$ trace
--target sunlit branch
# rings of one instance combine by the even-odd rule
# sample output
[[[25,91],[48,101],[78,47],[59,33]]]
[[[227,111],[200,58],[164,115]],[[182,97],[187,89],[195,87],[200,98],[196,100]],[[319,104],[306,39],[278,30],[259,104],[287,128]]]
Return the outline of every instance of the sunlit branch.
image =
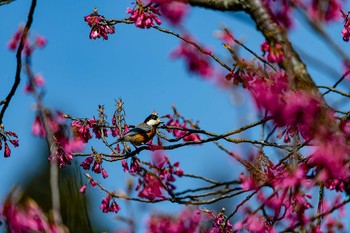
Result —
[[[346,71],[340,78],[331,88],[336,88],[346,77],[347,76],[350,74],[350,69]],[[324,93],[322,94],[325,95],[329,93],[329,92],[334,91],[330,89]]]
[[[339,90],[332,87],[324,86],[318,86],[316,87],[326,89],[328,90],[324,93],[322,94],[325,95],[329,93],[329,92],[333,92],[341,95],[346,97],[350,97],[350,93],[344,92]]]

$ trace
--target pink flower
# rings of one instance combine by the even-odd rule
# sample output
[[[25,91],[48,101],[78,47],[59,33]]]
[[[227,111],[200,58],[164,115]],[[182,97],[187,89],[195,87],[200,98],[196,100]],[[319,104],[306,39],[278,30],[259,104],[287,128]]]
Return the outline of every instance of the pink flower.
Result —
[[[149,174],[146,174],[143,179],[143,188],[138,194],[139,197],[148,199],[149,200],[153,200],[156,198],[162,198],[163,196],[161,191],[162,185],[158,179],[154,176]]]
[[[111,197],[109,194],[107,197],[103,199],[101,203],[100,208],[104,213],[111,212],[118,213],[118,212],[120,209],[119,205],[113,200],[111,204],[110,201],[111,201]]]
[[[101,167],[100,163],[97,163],[95,159],[92,169],[92,171],[96,173],[101,173],[102,169],[101,171]]]
[[[37,75],[34,76],[33,80],[30,80],[27,84],[24,89],[24,92],[28,94],[29,93],[33,92],[34,88],[43,87],[45,83],[45,81],[42,75],[37,74]]]
[[[187,13],[189,8],[187,4],[181,2],[173,1],[166,1],[168,2],[160,3],[160,11],[164,17],[170,21],[170,23],[174,24],[175,25],[180,24]]]
[[[214,71],[214,67],[211,65],[210,60],[207,54],[210,54],[210,51],[205,51],[206,54],[205,54],[191,44],[182,41],[179,47],[172,52],[171,55],[172,58],[183,58],[185,61],[187,65],[188,70],[203,77],[207,78],[213,75]],[[188,38],[187,39],[191,41],[191,40],[192,39]]]
[[[312,166],[318,166],[324,169],[324,173],[323,176],[320,176],[319,179],[323,178],[322,181],[333,180],[333,184],[335,178],[340,181],[335,183],[339,184],[343,181],[347,181],[349,178],[350,171],[348,167],[344,165],[348,159],[347,155],[350,155],[350,146],[346,142],[345,138],[341,135],[333,134],[326,138],[321,141],[315,141],[316,147],[314,152],[310,156],[309,164]],[[334,188],[336,186],[329,186]]]
[[[71,124],[74,135],[75,138],[79,138],[80,139],[85,143],[87,143],[92,137],[91,133],[90,132],[90,125],[88,121],[75,120],[77,121],[73,121]]]
[[[348,40],[349,42],[350,34],[350,23],[349,14],[350,12],[348,12],[345,14],[342,10],[341,13],[342,18],[343,16],[344,22],[344,27],[341,32],[342,36],[343,36],[343,40],[347,42]]]
[[[129,172],[129,168],[127,163],[125,159],[123,159],[121,163],[123,168],[124,173],[125,172]]]
[[[11,144],[15,147],[18,147],[19,145],[19,140],[9,140]]]
[[[93,188],[94,187],[98,184],[94,181],[96,180],[90,179],[90,184]]]
[[[18,44],[21,38],[23,30],[23,26],[20,26],[16,32],[13,36],[11,40],[10,40],[8,44],[8,48],[11,50],[16,50]]]
[[[32,126],[32,132],[35,136],[44,137],[46,136],[46,131],[42,122],[39,115],[38,114],[35,118],[34,122]]]
[[[252,177],[245,176],[242,172],[239,177],[240,181],[241,181],[242,189],[246,191],[256,189],[258,188],[257,184],[255,182]]]
[[[217,214],[214,219],[212,231],[211,229],[210,233],[223,233],[221,232],[229,233],[233,233],[232,224],[228,220],[226,224],[226,216],[221,212]]]
[[[11,152],[10,148],[6,142],[5,141],[5,146],[4,157],[10,157],[11,153]]]
[[[338,0],[329,0],[325,2],[322,0],[312,0],[311,5],[311,7],[308,7],[310,16],[313,20],[318,21],[325,22],[329,22],[334,21],[339,19],[340,17],[339,13],[343,7],[342,6],[341,2]]]
[[[109,203],[111,198],[109,195],[103,199],[102,200],[100,207],[100,209],[103,211],[101,212],[107,213],[109,210]]]
[[[45,37],[40,36],[36,36],[35,41],[35,43],[37,46],[42,48],[43,47],[47,44],[47,41]]]
[[[91,27],[91,29],[89,37],[91,39],[96,39],[101,37],[106,40],[108,39],[108,34],[112,34],[115,33],[115,27],[108,22],[104,17],[105,16],[98,15],[97,10],[96,8],[93,13],[84,17],[85,22]]]
[[[267,41],[266,41],[261,44],[261,50],[262,50],[264,55],[267,54],[267,60],[272,63],[282,63],[284,59],[284,53],[282,45],[281,45],[277,43],[273,45],[274,46],[269,45]]]
[[[103,178],[107,178],[108,177],[108,173],[105,171],[106,170],[102,168],[102,174]]]
[[[83,194],[85,193],[87,185],[85,184],[80,188],[79,192]]]
[[[93,157],[89,157],[85,159],[80,165],[84,170],[89,170],[91,165],[93,161]]]
[[[140,28],[149,28],[154,26],[154,22],[155,22],[159,25],[161,24],[161,20],[159,19],[157,15],[161,15],[160,14],[158,10],[152,3],[145,5],[140,1],[136,1],[136,8],[132,9],[128,7],[126,11],[126,13],[130,14],[129,20],[135,22],[135,26],[139,27]]]
[[[256,214],[251,214],[247,216],[246,221],[246,229],[250,232],[266,232],[265,229],[265,225],[263,219],[263,218]]]
[[[344,134],[349,140],[350,138],[350,120],[346,119],[342,121],[341,120],[340,127],[340,128]]]
[[[288,29],[292,27],[293,25],[293,7],[289,0],[281,0],[277,1],[273,0],[266,0],[263,2],[266,2],[265,6],[268,7],[273,18],[274,19],[283,26]],[[295,4],[298,4],[298,1],[296,1]]]
[[[30,199],[19,204],[15,197],[10,196],[5,202],[0,214],[5,217],[7,226],[9,232],[38,232],[57,233],[55,225],[49,223],[47,217],[34,200]]]
[[[159,214],[155,214],[151,215],[147,222],[147,226],[146,233],[164,232],[179,233],[190,233],[199,232],[200,225],[201,221],[201,217],[200,213],[190,209],[185,209],[178,214],[174,215]]]

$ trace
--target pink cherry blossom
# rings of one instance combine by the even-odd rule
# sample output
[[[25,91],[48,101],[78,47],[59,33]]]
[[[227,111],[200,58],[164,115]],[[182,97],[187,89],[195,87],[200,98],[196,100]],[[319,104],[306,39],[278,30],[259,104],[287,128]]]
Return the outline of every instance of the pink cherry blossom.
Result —
[[[90,39],[96,39],[101,37],[106,40],[108,39],[108,34],[114,34],[115,32],[115,28],[113,25],[109,24],[106,20],[104,16],[98,15],[97,10],[96,8],[94,11],[94,12],[84,17],[85,22],[91,27],[91,30],[89,36]]]

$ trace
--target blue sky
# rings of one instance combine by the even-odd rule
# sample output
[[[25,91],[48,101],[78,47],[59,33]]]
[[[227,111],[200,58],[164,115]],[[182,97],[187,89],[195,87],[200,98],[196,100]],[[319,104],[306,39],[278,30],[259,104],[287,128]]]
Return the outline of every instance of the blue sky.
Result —
[[[90,117],[98,115],[96,111],[99,104],[105,105],[107,115],[113,113],[114,99],[120,97],[124,100],[128,123],[136,124],[144,120],[146,116],[154,110],[158,111],[160,115],[171,113],[171,105],[175,104],[180,112],[186,117],[201,121],[200,125],[206,130],[219,133],[231,130],[246,122],[252,122],[255,117],[254,111],[249,111],[250,107],[249,99],[238,89],[232,94],[187,72],[183,62],[169,58],[170,52],[179,45],[178,39],[154,30],[141,30],[132,25],[117,25],[115,34],[106,41],[88,39],[89,29],[82,18],[91,12],[95,6],[107,18],[125,18],[125,8],[130,5],[128,1],[111,1],[103,0],[81,1],[65,1],[38,1],[31,31],[32,35],[44,35],[49,42],[44,49],[36,51],[33,58],[33,67],[35,71],[42,74],[46,81],[44,102],[50,108],[57,109],[76,117]],[[24,94],[25,77],[23,74],[21,84],[6,113],[4,120],[6,129],[17,132],[20,138],[20,147],[13,150],[11,157],[7,159],[0,157],[0,175],[1,179],[0,200],[4,198],[11,187],[22,182],[25,177],[41,167],[34,161],[38,153],[40,140],[31,136],[31,127],[34,117],[34,101],[32,97]],[[190,12],[185,25],[201,43],[208,45],[222,58],[228,55],[222,47],[221,42],[213,36],[213,32],[223,25],[228,26],[236,36],[246,43],[252,49],[258,52],[263,39],[247,16],[243,14],[233,14],[195,8]],[[25,23],[31,1],[16,1],[0,8],[0,29],[0,64],[1,76],[0,95],[1,99],[6,95],[13,82],[15,71],[15,54],[7,49],[8,42],[21,23]],[[229,160],[223,153],[208,145],[187,149],[182,149],[169,153],[171,161],[180,160],[183,169],[192,173],[215,175]],[[330,52],[327,45],[320,41],[298,21],[295,30],[290,32],[293,43],[297,48],[308,54],[315,54],[340,72],[341,68],[340,60]],[[117,178],[107,184],[112,189],[122,188],[126,179],[120,179],[120,164],[111,164],[106,167],[112,171],[111,176]],[[339,77],[328,78],[321,69],[308,66],[309,70],[319,84],[329,84]],[[340,22],[329,27],[329,32],[344,49],[349,52],[348,45],[342,41],[340,33],[342,26]],[[242,171],[236,169],[234,163],[229,162],[229,167],[225,174],[229,177],[234,177],[235,172]],[[90,194],[95,192],[97,202],[95,206],[98,210],[99,202],[103,195],[96,190],[89,189]],[[232,149],[241,151],[240,146],[233,146]],[[243,97],[243,102],[237,101],[238,96]],[[150,154],[144,153],[141,158],[146,158]],[[161,27],[170,28],[166,23]],[[114,216],[107,216],[112,220]]]

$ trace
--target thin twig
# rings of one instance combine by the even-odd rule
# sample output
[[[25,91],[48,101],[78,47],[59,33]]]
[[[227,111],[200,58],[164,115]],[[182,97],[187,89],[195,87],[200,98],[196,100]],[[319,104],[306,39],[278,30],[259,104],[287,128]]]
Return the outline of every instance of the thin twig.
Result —
[[[28,16],[27,22],[23,30],[18,49],[17,48],[16,57],[16,63],[17,61],[16,67],[16,71],[14,83],[10,91],[7,96],[2,102],[4,106],[2,108],[0,114],[0,124],[2,124],[4,115],[6,110],[7,109],[12,98],[16,92],[17,89],[20,83],[21,78],[22,60],[22,53],[28,34],[29,31],[33,21],[33,17],[36,5],[37,0],[32,0],[31,6],[29,11]]]

